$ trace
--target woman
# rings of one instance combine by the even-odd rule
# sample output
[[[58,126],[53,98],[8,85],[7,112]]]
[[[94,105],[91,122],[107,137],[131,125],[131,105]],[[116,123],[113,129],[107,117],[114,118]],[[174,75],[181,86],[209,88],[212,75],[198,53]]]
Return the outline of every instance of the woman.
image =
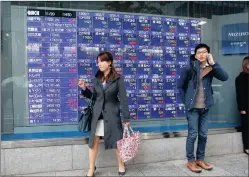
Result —
[[[88,89],[85,84],[84,80],[79,80],[78,86],[82,89],[82,95],[85,97],[90,99],[93,94],[93,98],[95,101],[93,108],[93,115],[91,125],[91,129],[89,139],[89,159],[90,167],[87,176],[93,176],[96,168],[95,165],[98,149],[100,136],[104,136],[105,145],[105,149],[116,149],[116,153],[118,164],[119,170],[118,175],[122,177],[125,173],[125,169],[124,164],[121,160],[118,153],[117,148],[117,141],[122,139],[123,129],[121,121],[120,112],[120,104],[121,102],[123,121],[125,126],[129,126],[130,121],[128,105],[128,101],[123,77],[118,74],[115,69],[113,65],[113,56],[108,52],[101,52],[97,57],[97,62],[99,69],[96,74],[94,79],[92,81],[94,86],[93,93]]]
[[[243,71],[237,77],[235,82],[236,88],[236,93],[238,108],[240,112],[241,116],[241,120],[242,136],[243,144],[245,153],[249,154],[249,145],[248,141],[249,131],[249,110],[248,106],[249,93],[248,95],[249,89],[249,56],[248,56],[244,58],[242,64]]]

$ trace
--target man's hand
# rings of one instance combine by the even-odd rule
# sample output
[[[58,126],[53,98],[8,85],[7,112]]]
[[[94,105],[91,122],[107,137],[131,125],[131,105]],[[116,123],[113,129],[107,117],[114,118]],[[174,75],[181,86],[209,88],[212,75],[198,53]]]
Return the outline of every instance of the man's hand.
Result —
[[[208,60],[208,62],[210,65],[214,65],[215,63],[214,59],[213,58],[212,54],[208,54],[207,56]]]

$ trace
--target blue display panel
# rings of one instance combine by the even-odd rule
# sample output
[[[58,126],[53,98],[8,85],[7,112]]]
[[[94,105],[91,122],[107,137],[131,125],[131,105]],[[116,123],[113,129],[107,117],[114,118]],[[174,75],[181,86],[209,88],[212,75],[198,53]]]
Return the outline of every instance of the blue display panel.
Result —
[[[77,52],[77,32],[76,13],[69,11],[53,11],[49,10],[45,11],[33,10],[28,10],[27,15],[27,27],[28,25],[27,33],[28,39],[27,43],[28,59],[28,72],[29,86],[28,90],[29,96],[30,124],[42,123],[54,123],[73,122],[77,121],[78,109],[77,79],[78,75]]]
[[[235,54],[248,54],[249,52],[249,43],[248,45],[249,39],[248,40],[249,32],[249,23],[238,23],[234,24],[230,24],[222,25],[222,54],[226,55]]]
[[[91,80],[94,76],[98,68],[96,64],[96,57],[102,51],[108,51],[114,55],[116,69],[120,74],[124,75],[127,92],[131,118],[135,120],[180,117],[185,116],[184,107],[179,98],[179,94],[176,86],[181,69],[188,64],[188,59],[194,48],[200,42],[201,34],[199,20],[193,19],[183,19],[154,16],[137,15],[114,13],[86,12],[75,12],[69,11],[47,10],[27,9],[27,48],[28,64],[30,124],[55,123],[72,123],[77,122],[78,115],[82,109],[87,105],[86,101],[79,96],[80,90],[77,85],[78,78],[82,78],[86,81],[88,88],[92,88]]]

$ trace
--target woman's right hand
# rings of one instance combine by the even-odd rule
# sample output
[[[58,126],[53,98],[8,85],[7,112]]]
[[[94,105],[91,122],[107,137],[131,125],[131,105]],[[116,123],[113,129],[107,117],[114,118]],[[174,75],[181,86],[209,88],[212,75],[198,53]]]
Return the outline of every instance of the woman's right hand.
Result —
[[[84,90],[86,89],[86,85],[84,80],[83,79],[79,79],[78,86]]]
[[[240,111],[241,114],[246,114],[246,111]]]

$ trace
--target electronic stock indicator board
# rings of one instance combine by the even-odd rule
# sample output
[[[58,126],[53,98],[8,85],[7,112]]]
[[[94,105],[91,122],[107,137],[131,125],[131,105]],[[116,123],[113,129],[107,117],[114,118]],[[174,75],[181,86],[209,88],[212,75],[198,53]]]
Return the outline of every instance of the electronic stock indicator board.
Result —
[[[79,112],[88,103],[83,99],[79,99],[80,91],[77,84],[79,78],[83,78],[86,82],[89,88],[93,87],[91,81],[98,69],[96,65],[96,57],[102,51],[109,51],[114,56],[115,66],[118,72],[124,76],[129,104],[130,115],[132,120],[157,119],[162,119],[185,116],[184,106],[180,100],[179,93],[176,87],[181,69],[188,64],[188,60],[196,45],[200,43],[201,37],[201,27],[198,19],[193,19],[173,18],[158,16],[133,14],[77,11],[49,10],[27,9],[27,49],[28,71],[28,82],[29,118],[30,124],[77,123]]]

